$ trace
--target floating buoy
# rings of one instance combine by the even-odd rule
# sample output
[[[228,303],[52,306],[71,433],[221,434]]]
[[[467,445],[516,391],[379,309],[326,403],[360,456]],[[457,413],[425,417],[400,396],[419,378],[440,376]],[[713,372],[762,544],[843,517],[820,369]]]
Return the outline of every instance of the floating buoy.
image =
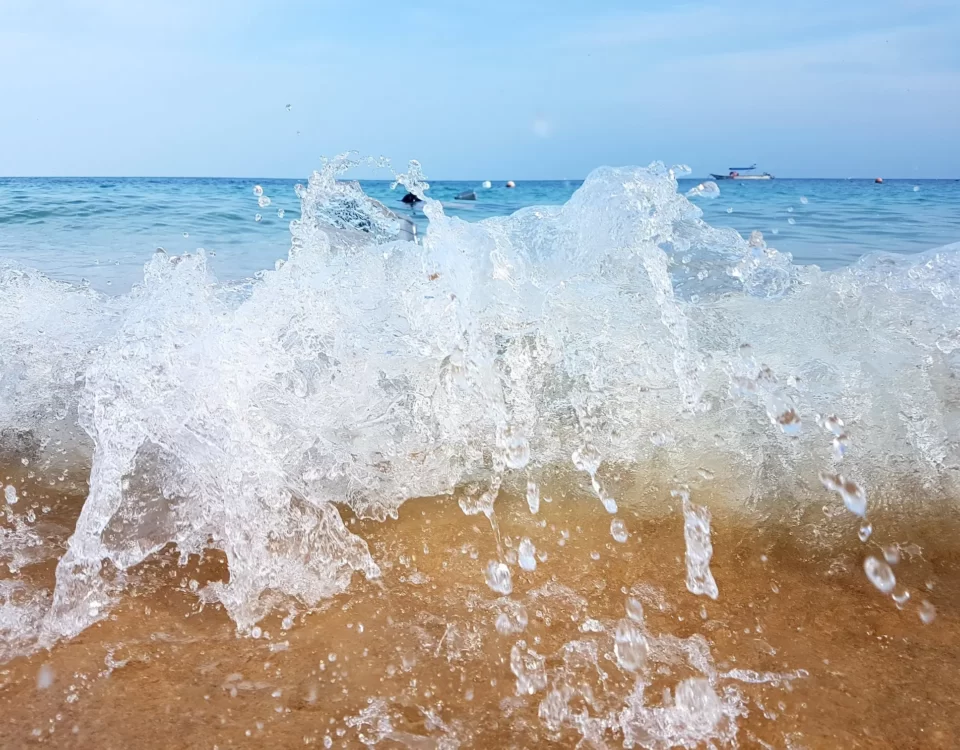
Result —
[[[512,180],[506,182],[506,188],[515,188],[515,184]]]
[[[878,184],[882,184],[884,179],[879,177],[875,179],[875,183]]]

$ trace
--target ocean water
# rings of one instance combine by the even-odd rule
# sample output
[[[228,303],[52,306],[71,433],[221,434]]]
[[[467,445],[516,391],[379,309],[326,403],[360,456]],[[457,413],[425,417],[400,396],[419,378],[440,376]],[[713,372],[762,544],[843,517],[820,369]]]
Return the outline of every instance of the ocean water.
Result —
[[[118,294],[142,278],[142,267],[157,246],[178,254],[202,247],[215,254],[210,263],[221,280],[238,280],[270,267],[287,253],[290,221],[298,218],[300,205],[294,189],[299,180],[112,178],[0,178],[0,254],[73,283],[86,278],[95,289]],[[772,246],[792,254],[796,262],[832,268],[847,264],[870,252],[915,253],[960,240],[960,180],[892,180],[876,186],[872,180],[775,180],[770,182],[719,182],[719,197],[695,199],[711,226],[732,227],[745,236],[758,229]],[[427,194],[443,203],[446,215],[472,221],[511,214],[523,207],[564,204],[582,183],[578,181],[521,181],[511,190],[498,181],[488,189],[473,181],[433,181]],[[363,181],[363,190],[391,209],[414,220],[422,234],[428,223],[422,211],[402,205],[403,188],[392,189],[392,181]],[[272,202],[262,209],[251,190],[259,183]],[[705,180],[680,179],[679,190],[685,193]],[[454,197],[466,191],[476,191],[477,201],[457,201]]]
[[[416,165],[391,184],[344,182],[352,161],[338,158],[301,183],[245,180],[6,180],[0,226],[0,472],[4,494],[0,534],[1,745],[248,747],[686,747],[955,747],[960,736],[960,575],[957,534],[960,529],[960,256],[957,183],[794,181],[700,187],[663,167],[598,169],[581,184],[535,183],[478,190],[478,201],[459,205],[453,197],[471,183],[424,183]],[[405,241],[393,211],[406,188],[430,197],[415,214],[420,241]]]

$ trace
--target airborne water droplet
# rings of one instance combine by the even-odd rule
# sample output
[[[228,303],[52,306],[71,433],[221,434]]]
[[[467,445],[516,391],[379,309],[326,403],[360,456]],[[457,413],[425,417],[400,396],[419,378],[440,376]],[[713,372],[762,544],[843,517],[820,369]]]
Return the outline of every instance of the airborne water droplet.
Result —
[[[504,460],[506,466],[512,469],[522,469],[529,463],[530,457],[530,448],[528,442],[521,432],[512,428],[508,428],[504,431],[503,438],[503,448]]]
[[[840,418],[835,415],[831,415],[824,417],[821,423],[825,430],[838,437],[842,435],[844,430],[844,423]]]
[[[635,672],[643,668],[647,660],[649,647],[645,637],[636,623],[628,619],[623,619],[618,622],[614,635],[615,645],[615,654],[619,665],[627,671]]]
[[[881,592],[887,594],[893,590],[896,584],[896,579],[889,565],[875,557],[871,556],[865,559],[864,564],[864,569],[867,576],[871,583]]]
[[[271,199],[265,195],[261,195],[258,199],[258,205],[260,208],[264,208],[268,207],[271,203]]]
[[[788,224],[793,225],[797,224],[796,223],[795,219],[793,217],[789,217],[787,220]]]
[[[619,543],[625,543],[628,539],[628,532],[624,523],[621,519],[615,518],[611,521],[610,530],[613,539]]]
[[[292,104],[286,104],[286,107],[285,107],[288,112],[292,110]]]
[[[904,588],[893,593],[892,597],[898,609],[903,609],[909,600],[911,596],[910,592]]]
[[[899,562],[900,558],[900,549],[898,544],[894,543],[881,548],[881,550],[887,563],[893,565]]]
[[[17,492],[15,487],[11,485],[7,485],[4,490],[4,496],[7,503],[11,505],[18,503],[18,497]]]
[[[531,514],[535,514],[538,512],[540,505],[540,489],[538,484],[532,481],[528,481],[526,495],[527,503]]]
[[[833,447],[833,456],[836,461],[841,461],[845,455],[848,445],[848,439],[845,434],[835,437],[832,443]]]
[[[535,570],[537,564],[535,547],[532,542],[528,537],[524,537],[521,541],[518,547],[518,560],[520,567],[524,570],[529,572]]]
[[[486,581],[488,586],[494,591],[508,596],[513,591],[511,574],[508,566],[501,562],[491,560],[487,565],[486,574]]]
[[[868,522],[864,522],[861,526],[858,533],[859,538],[861,542],[866,542],[871,535],[872,531],[872,525]]]
[[[800,200],[800,203],[805,205],[809,203],[807,197],[803,196],[801,196],[799,200]]]
[[[257,213],[254,218],[254,219],[256,222],[260,222],[262,221],[262,217],[261,214]]]
[[[280,208],[277,212],[277,216],[281,219],[284,218],[285,212],[284,208]]]
[[[263,195],[263,190],[262,186],[258,185],[255,185],[253,189],[253,194],[255,197],[259,197]]]
[[[643,605],[637,598],[629,597],[626,601],[626,613],[629,619],[642,624],[644,620],[643,611]]]
[[[933,622],[936,616],[936,608],[927,600],[923,600],[919,607],[919,617],[924,624],[929,624]]]

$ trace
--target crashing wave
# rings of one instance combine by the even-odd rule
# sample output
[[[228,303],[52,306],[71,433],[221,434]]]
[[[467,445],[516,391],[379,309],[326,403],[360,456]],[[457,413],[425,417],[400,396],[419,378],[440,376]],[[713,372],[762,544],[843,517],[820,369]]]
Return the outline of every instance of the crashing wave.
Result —
[[[355,571],[374,578],[380,572],[364,541],[344,526],[340,506],[362,517],[386,519],[408,498],[455,493],[467,512],[490,512],[501,487],[536,488],[547,470],[588,477],[594,496],[612,513],[618,501],[604,483],[609,466],[646,467],[647,481],[682,481],[708,470],[734,505],[775,505],[780,498],[826,498],[818,476],[843,472],[870,508],[892,497],[898,482],[950,497],[957,465],[957,358],[960,354],[960,254],[955,246],[912,257],[874,256],[834,273],[795,265],[755,233],[749,240],[702,222],[700,210],[678,191],[674,172],[662,166],[596,170],[565,206],[526,208],[511,216],[466,224],[426,200],[430,228],[419,244],[401,239],[401,227],[352,186],[335,178],[350,162],[334,161],[301,188],[302,220],[293,223],[289,258],[241,285],[218,284],[203,253],[173,257],[159,251],[146,265],[143,282],[126,295],[110,298],[9,265],[0,266],[0,425],[7,454],[90,464],[89,494],[59,567],[52,605],[43,622],[42,642],[76,634],[107,612],[127,570],[171,543],[185,556],[210,548],[223,550],[230,582],[209,584],[199,596],[221,602],[243,632],[290,598],[310,606],[346,588]],[[816,426],[831,418],[846,425],[840,452],[836,432]],[[400,181],[422,193],[417,169]]]

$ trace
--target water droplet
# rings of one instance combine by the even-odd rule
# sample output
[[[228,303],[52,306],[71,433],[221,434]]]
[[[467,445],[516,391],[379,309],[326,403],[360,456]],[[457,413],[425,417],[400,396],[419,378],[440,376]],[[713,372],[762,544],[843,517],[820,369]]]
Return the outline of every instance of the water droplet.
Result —
[[[579,470],[587,472],[592,476],[595,475],[602,460],[600,453],[594,445],[588,442],[573,452],[571,458],[575,467]]]
[[[942,337],[936,341],[936,345],[939,350],[945,354],[949,354],[960,347],[960,329],[956,329],[952,331],[949,331]]]
[[[606,496],[601,496],[601,500],[603,505],[605,509],[608,513],[613,514],[617,512],[618,508],[617,502],[614,498]]]
[[[823,418],[820,423],[824,429],[835,436],[841,436],[844,431],[844,423],[840,418],[835,415],[830,415]]]
[[[643,623],[644,619],[643,606],[639,599],[630,596],[626,601],[626,613],[628,618],[638,623]]]
[[[646,664],[649,648],[646,638],[636,623],[628,619],[623,619],[618,622],[614,635],[615,647],[615,654],[618,664],[624,669],[631,672],[635,672],[641,669]]]
[[[771,414],[771,418],[780,428],[783,433],[790,437],[795,437],[799,435],[802,425],[802,421],[797,411],[793,407],[787,406],[783,406],[776,415]]]
[[[921,620],[924,624],[929,624],[933,622],[936,616],[936,607],[927,600],[922,600],[921,604],[920,604],[918,613]]]
[[[864,522],[861,526],[858,533],[859,538],[861,542],[866,542],[871,535],[872,531],[872,525],[868,522]]]
[[[596,551],[592,551],[590,554],[591,559],[594,561],[599,561],[601,556],[600,557],[600,553]]]
[[[797,224],[796,223],[795,219],[793,217],[789,217],[787,220],[788,224],[793,225]]]
[[[779,233],[779,229],[777,228],[773,228],[770,232],[774,235],[778,235]]]
[[[277,214],[278,218],[283,219],[285,214],[285,210],[283,208],[279,208],[281,209],[278,209]]]
[[[486,180],[482,182],[482,187],[486,189],[491,189],[492,185],[491,181],[487,180]]]
[[[509,427],[504,430],[502,441],[504,463],[511,469],[522,469],[529,463],[530,457],[530,452],[529,443],[520,431],[514,428]]]
[[[787,212],[789,213],[793,213],[794,212],[794,208],[791,206],[787,208]]]
[[[511,670],[517,679],[516,689],[517,695],[531,695],[547,687],[547,677],[545,667],[545,658],[534,651],[527,648],[526,642],[521,640],[515,644],[511,650],[510,663]]]
[[[893,593],[892,598],[898,609],[902,609],[905,607],[911,596],[910,592],[904,588]]]
[[[292,110],[292,104],[287,103],[285,107],[288,112]]]
[[[623,521],[619,518],[615,518],[611,521],[610,532],[613,539],[619,543],[625,543],[628,539],[629,534]]]
[[[15,487],[11,485],[7,485],[4,490],[4,497],[6,502],[10,505],[16,504],[18,501],[18,497],[17,492]]]
[[[886,563],[873,556],[868,556],[864,562],[864,569],[867,576],[871,583],[880,591],[886,594],[891,592],[894,588],[896,584],[896,579],[890,566]]]
[[[40,669],[37,676],[37,681],[36,685],[38,690],[46,690],[53,685],[55,674],[53,668],[49,665],[44,664]]]
[[[531,514],[535,514],[538,512],[540,505],[540,489],[538,484],[532,481],[528,481],[526,495],[527,503]]]
[[[800,203],[805,205],[809,203],[807,197],[803,196],[801,196],[799,200],[800,200]]]
[[[726,210],[726,211],[728,214],[732,214],[733,213],[733,209],[732,207],[728,207]]]
[[[251,637],[255,639],[259,639],[262,635],[262,629],[258,626],[254,626],[250,632]]]
[[[262,218],[261,214],[257,213],[254,218],[256,222],[261,222],[262,220]]]
[[[851,512],[861,517],[865,516],[867,500],[865,491],[856,483],[841,476],[824,472],[820,474],[821,482],[826,489],[840,494],[847,509]]]
[[[919,192],[920,190],[920,185],[919,187],[918,185],[913,187],[913,191],[915,192]]]
[[[263,190],[262,186],[258,185],[255,185],[253,189],[253,194],[255,197],[259,197],[263,195]]]
[[[505,600],[505,604],[512,605],[500,612],[495,622],[495,626],[498,633],[502,635],[510,635],[520,633],[527,627],[528,621],[528,615],[526,610],[523,606],[509,600]]]
[[[501,562],[492,560],[487,564],[486,575],[486,581],[488,586],[494,591],[508,596],[513,591],[511,574],[507,565]]]
[[[527,572],[535,570],[537,564],[535,547],[532,542],[528,537],[524,537],[521,541],[518,547],[518,560],[520,567]]]
[[[652,444],[658,447],[662,447],[673,442],[673,435],[668,432],[653,432],[650,436],[650,440]]]
[[[836,436],[832,442],[833,452],[833,456],[836,461],[841,461],[846,453],[848,445],[848,439],[846,434]]]
[[[267,195],[263,195],[258,198],[258,206],[261,208],[265,208],[269,206],[272,201]]]
[[[887,545],[881,548],[884,558],[889,565],[894,565],[900,561],[900,549],[898,544],[894,543],[893,544]]]
[[[182,234],[184,238],[188,238],[189,237],[189,233],[187,232],[183,232]]]

